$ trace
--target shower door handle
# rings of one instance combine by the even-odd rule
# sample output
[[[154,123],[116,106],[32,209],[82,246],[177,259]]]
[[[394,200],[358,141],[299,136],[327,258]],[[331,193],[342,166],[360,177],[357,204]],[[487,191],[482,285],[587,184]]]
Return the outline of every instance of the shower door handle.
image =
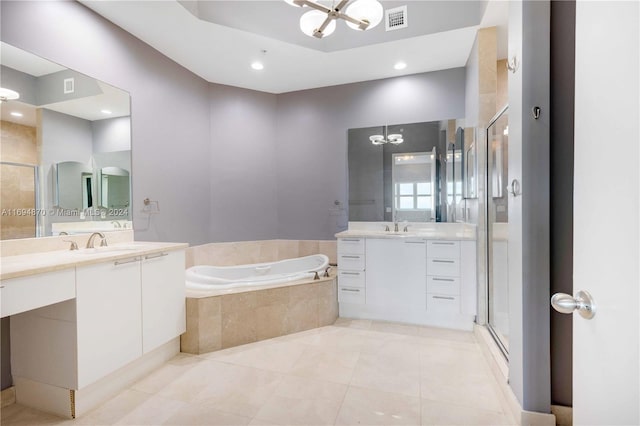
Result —
[[[577,292],[575,297],[564,293],[557,293],[552,296],[551,301],[552,307],[558,312],[566,314],[570,314],[577,310],[582,317],[586,319],[591,319],[595,316],[596,306],[592,296],[587,292],[582,290]]]

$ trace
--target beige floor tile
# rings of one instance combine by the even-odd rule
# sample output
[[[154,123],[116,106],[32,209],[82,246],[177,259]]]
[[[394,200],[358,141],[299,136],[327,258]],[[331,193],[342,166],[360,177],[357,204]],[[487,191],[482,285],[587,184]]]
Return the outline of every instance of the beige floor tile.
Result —
[[[220,411],[207,404],[188,404],[183,407],[174,413],[168,420],[163,423],[164,425],[187,426],[185,425],[194,426],[216,425],[225,426],[241,426],[250,424],[251,418],[234,415]]]
[[[151,394],[135,390],[124,390],[116,396],[75,420],[78,425],[111,425],[116,423],[128,415],[147,401],[152,396]]]
[[[63,418],[26,407],[19,404],[14,404],[1,408],[1,417],[0,424],[4,426],[51,426],[49,425],[63,426],[72,425],[73,420]]]
[[[342,401],[313,398],[311,399],[293,398],[278,395],[274,395],[259,411],[256,415],[256,419],[282,424],[295,425],[333,425]]]
[[[158,369],[154,371],[150,374],[132,385],[131,389],[152,394],[159,392],[178,379],[197,364],[193,364],[181,365],[173,363],[166,363]],[[204,361],[201,358],[200,361]],[[184,357],[181,361],[185,359]]]
[[[217,357],[216,361],[235,364],[272,371],[285,373],[291,371],[294,365],[302,355],[308,346],[295,342],[279,342],[264,346],[260,346],[240,352],[224,356]]]
[[[370,320],[355,319],[343,318],[338,318],[334,324],[334,326],[339,327],[345,327],[363,329],[370,329],[372,321]]]
[[[359,356],[359,352],[317,347],[309,347],[302,355],[291,370],[291,374],[300,377],[304,377],[344,384],[348,384],[350,381]]]
[[[275,392],[282,378],[280,374],[268,371],[230,364],[220,363],[221,367],[214,378],[208,386],[201,390],[193,401],[208,405],[217,410],[241,416],[252,418]]]
[[[391,392],[416,397],[420,397],[420,377],[419,356],[415,353],[411,353],[395,354],[392,356],[382,354],[378,355],[361,353],[351,380],[351,385],[386,392]]]
[[[391,333],[416,336],[421,332],[419,331],[420,327],[415,325],[406,324],[398,323],[377,321],[373,321],[370,327],[370,330],[383,332],[387,333]]]
[[[472,343],[476,343],[475,338],[472,331],[464,331],[433,327],[423,326],[418,328],[418,335],[431,338],[445,340],[467,342]]]
[[[473,426],[484,426],[511,425],[508,417],[501,413],[474,408],[428,400],[422,400],[422,426],[433,425],[450,425]]]
[[[347,385],[307,378],[292,376],[284,376],[276,390],[277,395],[289,398],[310,399],[322,399],[341,402],[344,398],[347,389]]]
[[[355,425],[359,424],[368,425],[416,425],[420,424],[420,399],[416,397],[412,397],[391,393],[382,392],[350,386],[346,394],[336,420],[336,425]]]
[[[186,405],[186,403],[157,396],[152,396],[145,401],[131,412],[113,424],[117,425],[158,425],[162,424],[178,411]]]

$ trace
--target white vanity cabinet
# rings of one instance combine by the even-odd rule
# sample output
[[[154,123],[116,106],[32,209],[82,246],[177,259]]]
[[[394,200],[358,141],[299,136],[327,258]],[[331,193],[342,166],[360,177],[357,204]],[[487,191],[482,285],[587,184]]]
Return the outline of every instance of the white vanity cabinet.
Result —
[[[184,274],[185,256],[184,250],[151,254],[144,256],[141,261],[142,315],[142,353],[147,353],[186,331],[186,319]]]
[[[389,310],[424,309],[426,270],[426,241],[419,239],[366,239],[367,258],[366,263],[367,276],[366,287],[368,305],[377,306],[386,306]]]
[[[337,250],[338,262],[338,299],[340,303],[344,303],[361,305],[366,303],[366,291],[365,287],[366,277],[366,251],[364,238],[343,238],[338,240]]]
[[[73,291],[71,299],[11,316],[11,344],[12,372],[19,403],[69,417],[85,412],[100,402],[102,397],[112,394],[114,389],[149,371],[148,365],[157,366],[179,352],[179,337],[185,330],[185,289],[184,279],[185,251],[180,249],[142,254],[84,265],[65,270],[67,281],[71,280]],[[15,280],[39,281],[45,286],[57,273],[46,273]],[[10,284],[13,280],[5,280],[2,284]]]
[[[403,235],[386,237],[338,238],[338,262],[340,295],[339,300],[340,316],[354,318],[386,320],[471,330],[475,319],[476,307],[476,257],[474,240],[439,239]],[[343,273],[356,273],[356,265],[362,265],[363,259],[364,263],[357,285]],[[345,296],[342,291],[350,291],[357,288],[362,297]],[[362,252],[362,259],[357,257],[358,252]]]
[[[76,268],[76,280],[77,294],[76,298],[77,354],[77,385],[74,389],[81,389],[134,360],[142,355],[142,322],[141,303],[140,262],[136,256],[132,258],[114,261]]]

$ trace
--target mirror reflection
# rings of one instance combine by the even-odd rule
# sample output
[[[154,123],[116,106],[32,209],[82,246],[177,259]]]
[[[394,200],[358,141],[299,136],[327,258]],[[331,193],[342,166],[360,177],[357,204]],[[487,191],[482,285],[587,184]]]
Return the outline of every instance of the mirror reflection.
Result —
[[[2,42],[0,46],[0,81],[1,93],[12,93],[2,99],[1,118],[2,137],[0,141],[2,216],[0,226],[3,239],[53,235],[61,232],[74,233],[113,229],[115,221],[121,227],[131,227],[131,182],[131,135],[130,102],[128,93],[103,82],[64,67]],[[19,174],[29,174],[31,179],[20,179],[18,184],[14,184]]]
[[[464,119],[453,119],[438,121],[348,129],[349,215],[349,221],[406,221],[410,222],[449,221],[462,220],[456,214],[463,201],[463,167]]]

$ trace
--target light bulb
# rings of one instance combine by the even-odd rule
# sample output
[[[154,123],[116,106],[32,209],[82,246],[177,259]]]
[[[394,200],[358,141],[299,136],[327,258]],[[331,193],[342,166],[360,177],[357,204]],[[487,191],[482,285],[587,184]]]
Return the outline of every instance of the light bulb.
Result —
[[[398,62],[394,65],[394,69],[398,70],[402,70],[406,68],[407,66],[408,65],[404,62]]]
[[[384,13],[383,6],[376,0],[357,0],[348,6],[345,11],[347,15],[355,19],[368,21],[370,23],[365,30],[371,29],[378,25],[382,20]],[[346,21],[347,25],[354,30],[361,30],[361,28],[356,24]]]
[[[299,5],[295,3],[294,4],[294,0],[284,0],[286,3],[292,6],[299,7],[304,7],[305,5],[303,4]]]
[[[369,137],[370,141],[375,145],[381,145],[385,143],[387,143],[382,135],[373,135]]]
[[[264,65],[260,62],[256,61],[251,64],[251,68],[255,70],[260,70],[264,69]]]
[[[13,100],[19,99],[20,96],[19,93],[13,90],[5,88],[0,87],[0,101],[4,101]]]
[[[302,15],[300,19],[300,28],[303,33],[309,36],[314,37],[315,32],[323,23],[328,17],[326,13],[316,10],[312,10]],[[332,19],[322,33],[322,37],[331,35],[334,31],[336,27],[335,20]]]

